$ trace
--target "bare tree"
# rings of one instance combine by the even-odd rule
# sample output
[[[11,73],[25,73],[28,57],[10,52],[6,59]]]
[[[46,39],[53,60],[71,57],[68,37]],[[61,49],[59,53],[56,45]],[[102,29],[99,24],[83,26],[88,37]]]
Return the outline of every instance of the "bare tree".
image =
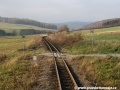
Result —
[[[58,32],[63,32],[64,31],[69,32],[69,29],[67,25],[64,25],[58,28]]]

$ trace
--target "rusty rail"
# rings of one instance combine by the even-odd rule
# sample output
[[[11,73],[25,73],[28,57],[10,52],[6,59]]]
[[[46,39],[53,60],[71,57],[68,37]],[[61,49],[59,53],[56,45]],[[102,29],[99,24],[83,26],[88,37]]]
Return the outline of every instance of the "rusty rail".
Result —
[[[42,39],[44,40],[46,44],[49,48],[53,55],[54,62],[56,74],[57,74],[57,78],[58,82],[59,90],[62,90],[61,83],[60,84],[60,79],[58,71],[58,66],[57,68],[56,60],[54,59],[56,59],[54,55],[54,53],[52,49],[49,44],[48,44],[44,38]]]
[[[57,60],[57,59],[54,54],[54,51],[52,50],[53,48],[56,52],[57,53],[58,53],[64,64],[66,70],[69,75],[70,79],[71,79],[72,83],[73,86],[71,87],[74,87],[75,90],[78,90],[78,86],[74,78],[67,65],[64,59],[64,58],[61,57],[61,54],[57,48],[49,41],[44,38],[43,39],[49,48],[50,50],[53,54],[55,66],[57,75],[57,79],[59,84],[59,89],[62,90],[63,90],[62,87],[62,83],[61,82],[62,80],[60,78],[60,73],[58,69]],[[71,89],[70,88],[70,90],[71,90]]]

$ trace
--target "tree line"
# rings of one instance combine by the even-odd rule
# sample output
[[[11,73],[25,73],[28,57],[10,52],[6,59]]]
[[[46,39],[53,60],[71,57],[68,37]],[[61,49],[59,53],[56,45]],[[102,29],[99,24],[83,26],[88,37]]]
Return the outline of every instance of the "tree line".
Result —
[[[20,31],[20,35],[26,35],[39,34],[44,34],[48,32],[48,31],[43,30],[39,31],[41,30],[28,29],[23,29]]]
[[[7,32],[3,30],[0,30],[0,36],[13,36],[17,35],[16,32],[17,31]]]
[[[44,28],[53,29],[57,29],[57,26],[56,26],[52,24],[44,23],[33,20],[27,19],[25,19],[21,18],[23,19],[17,18],[11,18],[1,17],[0,15],[0,22],[9,23],[15,24],[19,24],[30,25],[39,27]]]
[[[78,29],[84,30],[82,29],[96,29],[107,28],[111,27],[120,26],[120,18],[116,18],[114,19],[109,19],[96,22],[83,26]]]
[[[4,30],[0,30],[0,36],[6,36],[6,32]]]
[[[104,27],[110,27],[111,25],[111,27],[115,26],[119,26],[120,24],[120,19],[116,19],[114,20],[110,20],[104,23],[103,24]]]
[[[40,34],[44,34],[50,32],[45,30],[41,30],[29,29],[25,29],[19,30],[21,31],[17,34],[16,30],[12,30],[11,32],[6,32],[5,30],[1,30],[0,28],[0,36],[10,36],[23,35],[27,35]]]

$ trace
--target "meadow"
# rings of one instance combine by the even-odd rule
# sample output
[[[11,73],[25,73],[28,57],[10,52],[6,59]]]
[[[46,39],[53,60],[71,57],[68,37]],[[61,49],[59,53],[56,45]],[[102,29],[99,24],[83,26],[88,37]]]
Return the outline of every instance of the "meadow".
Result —
[[[11,37],[13,36],[0,37],[0,89],[3,90],[9,89],[10,90],[26,90],[33,87],[36,82],[36,77],[37,71],[34,71],[39,68],[38,64],[37,67],[35,61],[33,61],[33,56],[36,55],[41,54],[39,53],[44,52],[44,49],[41,49],[37,48],[37,50],[32,49],[27,47],[32,47],[31,44],[32,46],[35,42],[36,37],[37,38],[40,39],[39,36],[33,35],[30,36],[26,36],[24,39],[19,36]],[[25,45],[25,50],[24,48]]]
[[[114,27],[111,28],[99,29],[99,31],[95,30],[94,33],[90,33],[89,31],[81,31],[67,32],[57,33],[52,35],[52,34],[48,36],[48,39],[52,42],[59,47],[61,47],[63,53],[70,54],[78,55],[81,54],[94,54],[97,56],[83,56],[73,57],[68,57],[66,60],[70,68],[71,66],[72,70],[76,75],[82,85],[88,87],[92,86],[103,87],[117,87],[117,90],[119,90],[120,86],[119,88],[120,80],[119,82],[120,70],[120,57],[117,57],[111,56],[108,54],[120,54],[120,26],[119,28]],[[103,56],[99,56],[99,54],[104,54],[108,55],[105,57]]]
[[[42,45],[42,40],[40,36],[41,35],[29,35],[24,38],[20,36],[8,36],[0,37],[0,89],[3,90],[7,90],[5,89],[12,90],[28,90],[36,87],[40,85],[39,89],[43,90],[41,89],[47,90],[49,87],[52,90],[53,86],[51,82],[53,82],[50,75],[51,75],[50,67],[52,63],[52,59],[49,57],[41,57],[37,62],[33,60],[33,56],[36,55],[46,52],[44,45]],[[85,34],[76,34],[77,32],[81,33],[81,31],[77,31],[72,32],[68,33],[59,33],[59,39],[57,35],[57,34],[52,37],[50,34],[49,38],[53,39],[54,43],[56,42],[61,44],[61,48],[63,53],[80,54],[92,54],[90,53],[97,54],[108,54],[112,53],[119,54],[120,52],[120,27],[111,27],[113,28],[109,28],[98,30],[99,31],[94,31],[93,35],[88,31],[82,31]],[[114,86],[114,85],[118,87],[119,83],[118,79],[120,75],[119,70],[119,66],[120,59],[116,57],[113,57],[109,56],[107,57],[102,58],[94,57],[79,57],[73,58],[69,61],[68,59],[68,61],[70,65],[73,69],[76,69],[76,67],[80,67],[79,68],[78,72],[80,69],[84,71],[85,69],[85,71],[84,75],[93,83],[99,86],[101,85],[106,86]],[[76,72],[79,78],[80,73]],[[93,48],[92,45],[92,38],[93,40]],[[57,39],[54,38],[57,37]]]
[[[36,26],[27,25],[17,24],[13,24],[0,22],[0,29],[4,30],[8,33],[14,32],[12,31],[15,30],[18,36],[20,31],[22,29],[30,29],[41,30],[50,31],[54,29],[41,28]]]
[[[96,34],[104,33],[115,32],[120,32],[120,26],[115,27],[106,28],[98,29],[90,29],[95,31],[93,32]],[[71,31],[70,34],[81,33],[84,35],[90,35],[90,33],[91,35],[90,30],[77,30],[75,31]]]
[[[120,51],[120,27],[113,27],[111,28],[107,28],[96,30],[94,30],[94,33],[90,33],[90,31],[86,30],[82,31],[78,31],[70,32],[70,35],[74,35],[76,33],[82,33],[83,37],[83,40],[80,40],[72,45],[67,46],[65,45],[64,44],[63,52],[71,53],[80,54],[91,54],[89,53],[98,54],[105,54],[118,53],[119,55]]]

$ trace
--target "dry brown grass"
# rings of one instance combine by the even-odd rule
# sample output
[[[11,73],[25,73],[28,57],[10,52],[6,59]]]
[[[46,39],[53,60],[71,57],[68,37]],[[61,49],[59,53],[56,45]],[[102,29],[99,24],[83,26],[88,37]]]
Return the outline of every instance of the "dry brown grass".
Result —
[[[7,57],[7,55],[3,53],[0,53],[0,62],[6,59]]]
[[[113,68],[116,69],[120,68],[120,62]]]
[[[40,36],[38,36],[36,37],[27,43],[27,48],[29,49],[33,49],[40,48],[42,46],[43,42],[42,41],[42,37]]]
[[[56,89],[55,88],[55,87],[57,84],[54,79],[55,77],[53,73],[55,71],[51,69],[53,64],[53,58],[51,57],[39,56],[37,61],[33,61],[32,59],[26,60],[18,60],[13,63],[12,64],[12,65],[8,67],[4,66],[0,67],[0,85],[0,90],[58,90]],[[1,72],[3,70],[5,71]]]
[[[29,53],[28,54],[22,55],[21,54],[18,58],[18,60],[32,60],[32,57],[33,55]]]
[[[84,62],[85,58],[86,57],[82,56],[80,57],[75,57],[71,59],[72,58],[69,58],[66,60],[68,65],[72,68],[79,80],[82,85],[86,87],[89,87],[93,85],[94,84],[90,81],[89,80],[86,76],[86,65],[85,67],[86,63]],[[81,64],[81,65],[80,66],[80,64]],[[88,66],[88,68],[89,68],[89,67]]]
[[[83,39],[83,37],[80,33],[78,34],[72,35],[68,35],[67,32],[57,32],[59,33],[51,34],[49,35],[48,38],[50,41],[57,45],[61,45],[60,46],[64,45],[68,45],[73,44],[78,41]]]
[[[106,86],[117,87],[117,90],[119,90],[120,87],[119,86],[120,82],[119,81],[120,72],[119,74],[120,66],[120,59],[116,57],[108,56],[106,57],[77,57],[67,60],[68,64],[72,67],[74,71],[77,75],[79,79],[84,86],[88,86],[91,84],[87,81],[90,81],[92,85],[99,86]]]

